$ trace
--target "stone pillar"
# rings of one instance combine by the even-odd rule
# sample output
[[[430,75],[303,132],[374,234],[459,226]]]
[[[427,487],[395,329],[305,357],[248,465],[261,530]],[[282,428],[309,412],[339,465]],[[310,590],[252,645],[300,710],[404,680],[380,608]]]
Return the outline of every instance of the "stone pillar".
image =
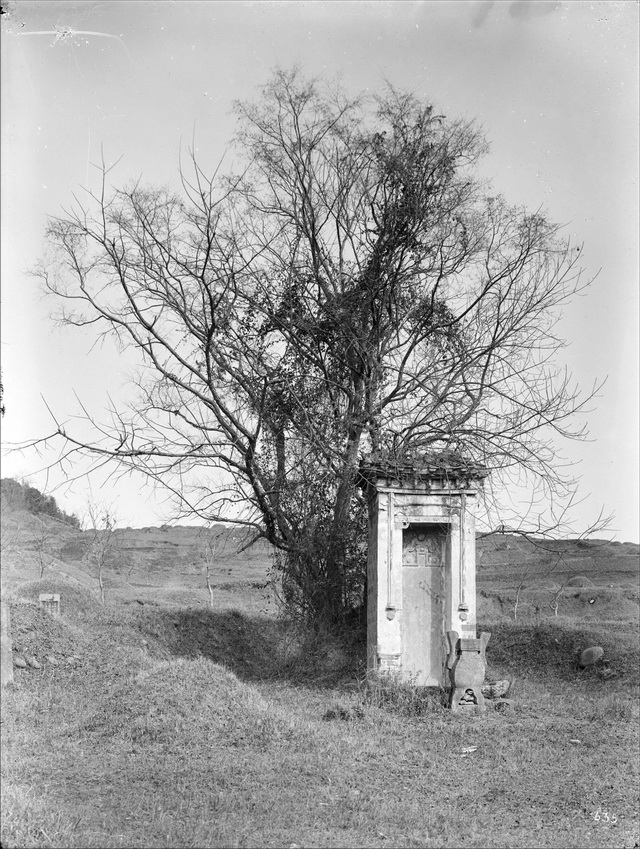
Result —
[[[1,623],[0,640],[0,645],[1,659],[0,663],[1,677],[1,687],[13,682],[14,678],[12,646],[9,603],[1,602],[0,606],[1,613],[0,618]]]
[[[478,484],[487,473],[477,468],[424,465],[400,468],[396,465],[364,464],[361,471],[369,503],[368,596],[367,603],[367,652],[369,673],[398,673],[401,678],[421,686],[446,686],[446,633],[453,630],[468,638],[476,636],[475,525],[472,513]]]

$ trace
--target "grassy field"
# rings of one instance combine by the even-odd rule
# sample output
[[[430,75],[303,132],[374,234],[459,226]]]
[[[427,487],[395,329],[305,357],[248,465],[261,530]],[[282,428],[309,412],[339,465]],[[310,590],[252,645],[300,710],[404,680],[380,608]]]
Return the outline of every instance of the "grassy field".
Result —
[[[440,694],[397,686],[366,689],[363,676],[364,644],[325,635],[306,637],[276,617],[263,581],[268,558],[254,554],[244,575],[240,556],[220,561],[213,609],[194,564],[192,595],[180,599],[178,573],[169,580],[169,562],[150,576],[144,596],[132,585],[127,599],[122,582],[102,606],[96,591],[51,569],[42,581],[14,566],[10,594],[14,655],[37,658],[42,668],[15,669],[15,682],[2,692],[2,847],[639,847],[639,701],[637,567],[628,559],[591,571],[591,586],[565,589],[556,616],[543,601],[549,594],[542,569],[529,584],[517,621],[513,619],[514,580],[495,565],[506,554],[496,546],[482,558],[479,583],[480,629],[491,630],[488,677],[512,679],[513,714],[490,711],[482,717],[454,715],[442,706]],[[602,645],[608,666],[576,670],[575,652],[593,644]],[[39,592],[61,592],[63,615],[56,619],[37,607]],[[147,534],[163,546],[159,528]],[[495,567],[500,583],[488,579]],[[580,572],[590,571],[583,555]]]

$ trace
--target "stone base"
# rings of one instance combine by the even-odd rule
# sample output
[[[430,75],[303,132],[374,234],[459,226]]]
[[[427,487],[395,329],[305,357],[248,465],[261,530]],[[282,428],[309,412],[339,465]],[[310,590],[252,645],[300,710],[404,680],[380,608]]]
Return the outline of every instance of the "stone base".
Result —
[[[483,713],[486,709],[484,696],[479,688],[469,687],[457,687],[451,691],[449,702],[449,706],[452,711],[465,711],[475,709],[475,713]]]

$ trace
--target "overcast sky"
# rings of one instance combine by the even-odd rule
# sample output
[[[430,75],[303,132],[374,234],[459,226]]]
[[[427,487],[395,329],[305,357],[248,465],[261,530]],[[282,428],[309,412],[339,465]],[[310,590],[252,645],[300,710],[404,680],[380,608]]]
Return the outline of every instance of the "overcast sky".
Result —
[[[616,514],[610,537],[638,542],[638,6],[636,2],[489,2],[325,2],[113,2],[3,2],[2,41],[2,370],[7,412],[2,423],[4,445],[45,435],[52,427],[45,401],[63,421],[79,412],[77,397],[98,415],[110,396],[124,399],[130,363],[109,346],[94,349],[92,331],[56,328],[48,317],[52,307],[26,272],[42,253],[46,215],[59,213],[74,193],[96,186],[101,149],[108,164],[122,158],[111,176],[117,186],[142,173],[150,182],[167,183],[176,178],[179,153],[195,141],[201,166],[212,170],[223,155],[235,127],[229,112],[233,100],[253,98],[274,67],[299,63],[308,74],[340,75],[348,92],[379,88],[385,79],[425,97],[449,117],[477,118],[492,145],[482,169],[508,201],[546,210],[583,249],[583,268],[595,283],[565,313],[560,330],[571,345],[563,352],[568,366],[585,389],[604,377],[608,379],[588,419],[592,442],[563,445],[563,454],[580,467],[583,502],[577,510],[576,532],[582,530],[602,509]],[[138,480],[93,479],[92,498],[116,504],[120,525],[156,525],[170,516],[166,503]],[[50,489],[64,478],[55,470],[47,480],[38,470],[48,458],[4,452],[2,476],[29,477],[34,485]],[[83,479],[54,492],[66,512],[83,512],[89,484]]]

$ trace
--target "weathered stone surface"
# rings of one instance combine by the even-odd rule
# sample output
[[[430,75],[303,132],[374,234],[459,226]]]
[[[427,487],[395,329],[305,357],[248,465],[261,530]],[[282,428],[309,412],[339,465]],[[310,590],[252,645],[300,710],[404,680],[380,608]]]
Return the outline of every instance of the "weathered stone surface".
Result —
[[[28,665],[32,668],[36,669],[40,669],[41,665],[35,657],[36,656],[32,656],[27,659],[27,661]]]
[[[39,596],[39,606],[53,616],[60,616],[60,594],[56,593],[55,594],[41,593]]]
[[[503,680],[497,681],[490,683],[488,682],[482,686],[482,694],[490,700],[503,698],[507,693],[511,684],[510,680],[505,679]]]
[[[366,489],[369,506],[367,634],[367,667],[370,674],[400,674],[404,680],[418,686],[445,686],[443,634],[452,629],[470,639],[474,639],[476,627],[476,585],[474,503],[477,488],[487,472],[460,461],[452,468],[445,459],[425,456],[407,464],[403,461],[365,462],[361,467],[361,485]]]
[[[470,708],[479,713],[483,713],[485,709],[484,698],[482,687],[485,676],[486,663],[485,654],[487,645],[491,636],[489,632],[482,632],[479,639],[460,639],[456,631],[451,630],[447,632],[450,650],[447,662],[451,683],[451,691],[449,701],[449,707],[454,711]]]
[[[510,714],[514,712],[514,700],[505,698],[497,698],[499,699],[489,700],[487,703],[496,711],[500,713]]]
[[[54,666],[58,666],[59,664],[58,660],[53,656],[51,655],[47,655],[45,659],[48,664]]]
[[[19,656],[15,656],[13,660],[13,665],[18,668],[25,668],[27,667],[27,663],[23,657]]]
[[[9,606],[6,602],[2,602],[1,607],[1,634],[0,638],[1,656],[1,687],[13,682],[13,673],[12,650],[10,619],[10,611]]]
[[[604,649],[599,646],[586,648],[581,654],[579,660],[579,664],[580,668],[584,668],[595,665],[604,655]]]

